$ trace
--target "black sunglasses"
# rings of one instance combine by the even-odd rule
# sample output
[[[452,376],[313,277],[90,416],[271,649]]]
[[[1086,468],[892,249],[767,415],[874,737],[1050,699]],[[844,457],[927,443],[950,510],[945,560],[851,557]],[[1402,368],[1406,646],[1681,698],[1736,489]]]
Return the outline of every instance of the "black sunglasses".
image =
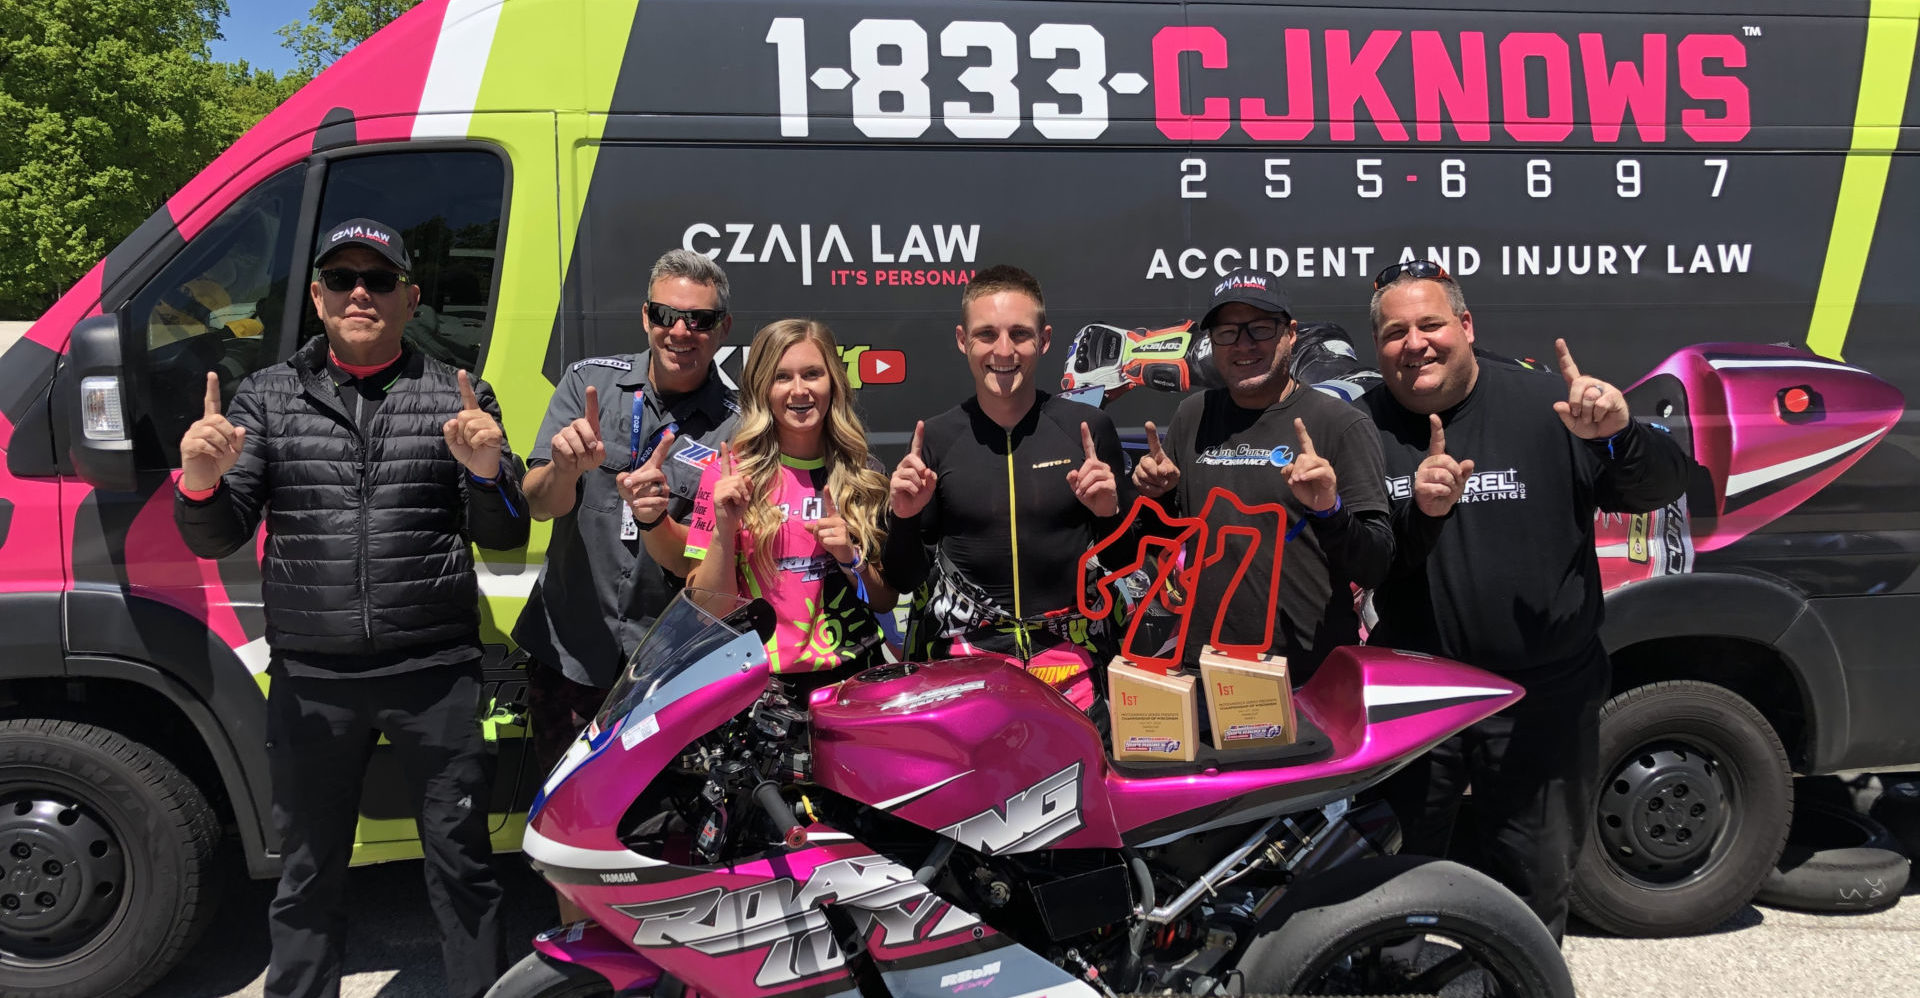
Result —
[[[1257,319],[1246,323],[1218,325],[1209,328],[1206,332],[1212,343],[1219,346],[1232,346],[1238,342],[1243,332],[1253,341],[1262,342],[1274,339],[1289,320],[1271,319]]]
[[[684,320],[690,332],[705,332],[713,329],[729,314],[723,309],[700,309],[684,310],[649,300],[644,307],[647,318],[654,325],[663,329],[671,329],[675,323]]]
[[[1452,283],[1453,279],[1444,267],[1434,262],[1425,260],[1416,260],[1387,266],[1375,275],[1373,287],[1376,291],[1386,287],[1403,275],[1409,275],[1417,279],[1427,279],[1444,281]]]
[[[344,268],[330,268],[319,271],[320,279],[327,289],[334,292],[347,292],[353,290],[357,284],[364,284],[370,293],[383,294],[393,292],[397,286],[410,282],[406,275],[394,271],[381,269],[359,270]]]

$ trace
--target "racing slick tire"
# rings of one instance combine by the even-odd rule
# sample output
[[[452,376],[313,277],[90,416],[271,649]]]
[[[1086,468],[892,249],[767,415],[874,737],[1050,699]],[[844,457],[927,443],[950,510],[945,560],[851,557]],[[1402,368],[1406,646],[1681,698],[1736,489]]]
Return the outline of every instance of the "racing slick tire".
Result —
[[[1778,859],[1788,831],[1793,795],[1789,760],[1775,731],[1755,707],[1729,689],[1708,683],[1681,680],[1649,684],[1617,694],[1600,711],[1599,773],[1595,818],[1574,867],[1571,900],[1572,912],[1594,927],[1625,937],[1660,937],[1701,933],[1718,925],[1744,907]]]
[[[532,952],[511,966],[487,992],[485,998],[610,998],[612,991],[610,983],[602,976],[584,967],[551,958],[539,952]]]
[[[83,723],[40,718],[0,720],[0,974],[9,995],[37,998],[84,998],[138,994],[167,973],[207,927],[218,897],[215,853],[221,826],[198,787],[154,750],[108,730]]]
[[[1820,802],[1803,802],[1796,808],[1786,846],[1774,869],[1767,874],[1754,900],[1775,907],[1817,912],[1871,911],[1894,904],[1901,897],[1910,877],[1910,864],[1885,828],[1848,808]]]
[[[1243,952],[1232,977],[1240,994],[1436,994],[1449,985],[1500,994],[1571,998],[1575,992],[1564,957],[1546,928],[1523,902],[1488,876],[1453,862],[1415,856],[1390,856],[1353,863],[1311,877],[1285,894]]]

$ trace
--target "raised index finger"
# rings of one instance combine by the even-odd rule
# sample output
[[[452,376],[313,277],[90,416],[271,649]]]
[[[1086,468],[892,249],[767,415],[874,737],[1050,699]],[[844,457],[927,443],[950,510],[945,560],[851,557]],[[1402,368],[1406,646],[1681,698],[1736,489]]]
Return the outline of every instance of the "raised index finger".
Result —
[[[1087,460],[1097,460],[1098,458],[1093,437],[1088,423],[1083,421],[1080,425],[1084,453]]]
[[[917,421],[910,445],[910,455],[916,459],[921,458],[922,454],[924,427],[924,421]]]
[[[1564,338],[1556,338],[1556,350],[1560,369],[1566,382],[1570,385],[1581,376],[1579,369],[1566,344]]]
[[[210,370],[207,375],[204,407],[204,418],[213,418],[223,415],[218,375]]]
[[[1296,416],[1294,424],[1302,456],[1317,456],[1311,437],[1302,419]]]
[[[675,438],[675,433],[671,430],[664,430],[655,444],[652,452],[642,467],[651,470],[659,469]]]
[[[596,387],[588,384],[584,391],[583,414],[591,425],[599,426],[600,410]]]
[[[1149,455],[1158,460],[1164,456],[1159,435],[1155,425],[1151,420],[1144,424]]]
[[[461,393],[463,410],[478,410],[480,406],[473,388],[468,372],[462,369],[457,372],[457,377]]]
[[[1444,426],[1440,416],[1436,413],[1430,415],[1430,442],[1428,452],[1429,456],[1443,456],[1446,452]]]

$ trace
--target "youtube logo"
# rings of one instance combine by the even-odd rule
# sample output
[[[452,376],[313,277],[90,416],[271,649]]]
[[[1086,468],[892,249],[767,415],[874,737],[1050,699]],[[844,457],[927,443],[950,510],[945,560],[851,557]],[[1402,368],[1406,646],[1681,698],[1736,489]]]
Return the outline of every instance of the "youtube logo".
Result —
[[[861,352],[858,358],[858,380],[865,384],[898,384],[904,382],[906,375],[905,355],[903,351],[891,349],[876,349],[870,348]]]

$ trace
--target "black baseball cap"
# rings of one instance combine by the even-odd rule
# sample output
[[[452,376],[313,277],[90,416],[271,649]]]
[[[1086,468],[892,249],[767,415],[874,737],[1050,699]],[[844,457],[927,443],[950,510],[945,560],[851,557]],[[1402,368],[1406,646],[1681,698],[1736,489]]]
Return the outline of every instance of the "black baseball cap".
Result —
[[[1271,273],[1250,269],[1240,269],[1232,272],[1214,286],[1208,310],[1198,326],[1202,331],[1211,328],[1213,318],[1223,306],[1233,303],[1243,303],[1264,311],[1292,318],[1288,300],[1278,285],[1278,278]]]
[[[410,272],[411,268],[402,238],[397,230],[383,223],[367,218],[353,218],[333,226],[322,235],[316,247],[314,259],[317,268],[330,254],[349,245],[360,245],[371,249],[404,273]]]

